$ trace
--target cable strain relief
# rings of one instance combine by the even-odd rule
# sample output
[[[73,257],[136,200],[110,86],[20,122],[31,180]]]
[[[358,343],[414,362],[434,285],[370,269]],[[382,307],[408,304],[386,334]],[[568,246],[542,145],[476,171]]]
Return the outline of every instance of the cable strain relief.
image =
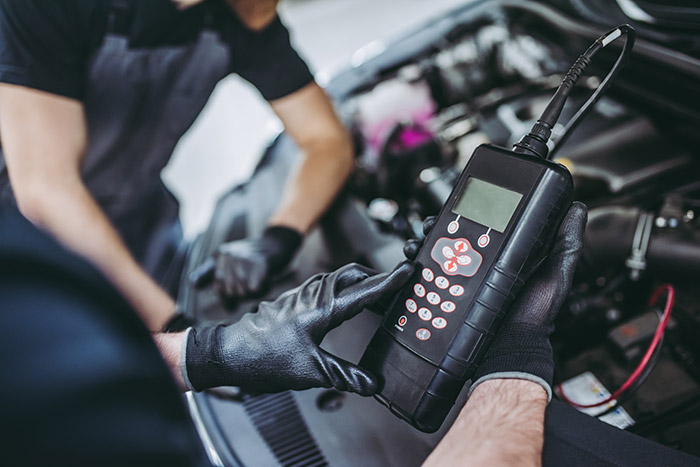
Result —
[[[573,87],[583,73],[589,65],[591,60],[586,54],[579,56],[575,63],[572,66],[567,73],[563,81],[567,83],[568,86]]]
[[[546,144],[550,137],[552,132],[552,127],[549,123],[538,120],[533,126],[529,134],[542,140]]]
[[[538,121],[533,126],[529,134],[523,137],[519,142],[514,145],[513,151],[517,153],[530,155],[546,159],[549,151],[547,144],[553,128],[546,122]]]

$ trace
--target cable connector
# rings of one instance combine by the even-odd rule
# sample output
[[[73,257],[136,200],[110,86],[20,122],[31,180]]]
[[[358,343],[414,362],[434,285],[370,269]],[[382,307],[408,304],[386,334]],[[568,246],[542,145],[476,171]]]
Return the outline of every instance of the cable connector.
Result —
[[[513,151],[517,153],[525,154],[547,159],[548,149],[547,142],[551,136],[552,128],[549,124],[538,120],[529,133],[522,138],[519,142],[514,145]]]
[[[530,132],[514,145],[513,151],[547,159],[550,152],[547,143],[551,135],[552,129],[559,119],[565,103],[577,82],[591,62],[592,57],[599,51],[623,35],[627,35],[627,40],[618,60],[599,87],[574,117],[569,124],[552,151],[553,154],[570,133],[575,126],[608,87],[612,79],[623,65],[634,43],[634,28],[628,25],[621,25],[600,37],[581,55],[577,59],[566,74],[557,90],[540,117]]]

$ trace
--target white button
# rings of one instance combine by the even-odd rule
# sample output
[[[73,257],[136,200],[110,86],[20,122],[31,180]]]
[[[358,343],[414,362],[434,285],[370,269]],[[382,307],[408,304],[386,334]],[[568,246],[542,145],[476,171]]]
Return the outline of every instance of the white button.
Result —
[[[414,292],[416,296],[420,297],[424,297],[426,292],[425,288],[422,284],[418,283],[414,285]]]
[[[421,308],[418,310],[418,314],[421,319],[425,321],[430,321],[428,320],[432,319],[432,314],[430,310],[426,308]]]
[[[457,263],[462,266],[467,266],[472,263],[472,259],[471,257],[466,255],[462,255],[457,257]]]
[[[431,304],[433,305],[437,305],[441,302],[441,298],[437,293],[433,292],[429,292],[426,297],[427,301]]]
[[[445,319],[441,317],[436,317],[438,318],[433,319],[432,324],[436,329],[442,329],[446,327],[447,323]]]
[[[407,299],[405,303],[406,308],[410,313],[414,313],[416,312],[418,307],[417,306],[416,302],[412,299]]]
[[[452,273],[457,271],[458,267],[455,261],[454,260],[444,261],[443,267],[446,272],[448,272]]]
[[[490,242],[490,236],[486,234],[484,234],[480,236],[478,240],[478,246],[482,248],[487,247]]]
[[[443,247],[442,252],[443,256],[448,259],[452,259],[455,255],[454,251],[448,246],[444,246],[446,247]]]
[[[449,293],[452,295],[456,297],[460,296],[465,292],[464,288],[460,285],[455,285],[451,287],[450,286]]]
[[[446,301],[442,303],[440,307],[443,312],[448,313],[452,313],[456,308],[455,304],[451,301]]]
[[[439,276],[435,279],[435,283],[438,288],[442,289],[446,289],[449,287],[449,283],[448,279],[443,276]]]
[[[460,240],[460,241],[455,242],[455,248],[458,253],[466,252],[468,250],[468,246],[466,242]]]
[[[416,330],[416,336],[419,340],[424,341],[428,340],[431,336],[431,335],[430,331],[424,328],[423,328]]]
[[[459,224],[457,221],[453,221],[448,224],[448,228],[447,229],[448,233],[452,234],[456,233],[459,228]]]
[[[422,276],[426,281],[431,282],[434,278],[434,273],[429,268],[425,268],[422,272]]]

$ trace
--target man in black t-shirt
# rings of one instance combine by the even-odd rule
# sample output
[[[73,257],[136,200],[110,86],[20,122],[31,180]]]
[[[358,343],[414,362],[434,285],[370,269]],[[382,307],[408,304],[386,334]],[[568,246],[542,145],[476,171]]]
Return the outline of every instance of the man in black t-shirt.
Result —
[[[178,206],[158,177],[178,141],[195,120],[219,80],[233,72],[251,82],[268,101],[303,154],[301,162],[291,177],[279,208],[272,214],[266,230],[257,238],[223,245],[217,254],[216,279],[224,295],[239,296],[260,292],[270,274],[288,264],[303,236],[331,202],[352,169],[352,144],[323,91],[316,85],[306,65],[290,45],[289,34],[275,13],[277,0],[172,0],[0,0],[0,129],[3,153],[0,157],[0,203],[16,203],[24,215],[99,268],[125,296],[151,330],[158,331],[173,316],[174,302],[159,285],[180,235],[177,222]]]

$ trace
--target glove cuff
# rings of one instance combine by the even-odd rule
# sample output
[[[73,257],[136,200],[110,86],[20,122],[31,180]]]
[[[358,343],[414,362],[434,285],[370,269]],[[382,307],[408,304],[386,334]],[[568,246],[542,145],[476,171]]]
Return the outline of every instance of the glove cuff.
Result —
[[[533,382],[542,386],[547,394],[547,401],[550,402],[552,398],[552,389],[549,383],[538,376],[522,372],[502,372],[498,373],[492,373],[484,376],[474,381],[469,389],[468,395],[468,399],[479,384],[490,380],[499,379],[519,379]]]
[[[267,250],[269,265],[272,270],[279,270],[285,267],[289,263],[300,246],[303,239],[302,234],[291,228],[280,226],[268,226],[263,234],[262,240]]]
[[[218,354],[219,344],[219,330],[223,325],[209,326],[193,327],[189,329],[185,340],[184,363],[182,372],[187,385],[191,390],[200,391],[213,387],[226,385],[220,378],[224,375],[229,374]]]
[[[181,352],[181,356],[180,369],[184,382],[188,390],[192,391],[196,391],[189,378],[189,375],[187,369],[187,350],[189,337],[191,333],[192,329],[191,327],[185,330],[185,337],[183,341]]]
[[[488,350],[484,359],[473,376],[472,380],[478,382],[490,375],[503,374],[531,375],[533,378],[518,376],[517,379],[527,379],[537,382],[541,382],[550,395],[554,369],[552,348],[549,339],[549,330],[541,327],[526,325],[521,323],[517,327],[509,328],[501,328]]]

